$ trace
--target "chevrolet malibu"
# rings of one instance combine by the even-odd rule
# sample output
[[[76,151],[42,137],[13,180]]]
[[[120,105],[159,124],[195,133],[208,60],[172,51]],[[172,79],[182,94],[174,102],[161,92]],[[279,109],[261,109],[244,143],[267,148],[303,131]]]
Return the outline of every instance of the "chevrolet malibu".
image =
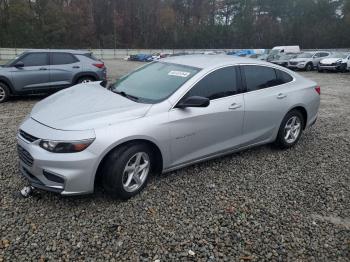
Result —
[[[101,179],[104,188],[111,196],[127,199],[137,194],[145,187],[150,174],[168,172],[192,164],[255,146],[272,143],[282,148],[290,148],[298,142],[304,130],[316,122],[320,101],[320,89],[315,83],[285,68],[258,60],[220,55],[195,55],[197,56],[170,57],[146,65],[123,77],[106,89],[101,86],[99,82],[83,83],[57,93],[36,104],[29,115],[20,126],[17,137],[21,172],[29,181],[32,186],[66,195],[84,194],[93,192],[97,180]]]

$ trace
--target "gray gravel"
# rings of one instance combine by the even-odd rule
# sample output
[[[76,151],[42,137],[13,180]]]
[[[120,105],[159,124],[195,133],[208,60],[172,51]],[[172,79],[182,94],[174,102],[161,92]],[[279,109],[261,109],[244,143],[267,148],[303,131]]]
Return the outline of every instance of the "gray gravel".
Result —
[[[27,199],[18,196],[18,192],[26,183],[19,175],[15,148],[16,144],[15,135],[19,123],[41,97],[17,98],[0,105],[0,150],[1,154],[0,187],[0,261],[58,260],[117,261],[171,261],[272,261],[349,261],[350,253],[350,74],[331,74],[303,73],[316,81],[322,86],[322,102],[319,119],[316,125],[305,133],[297,146],[290,150],[280,151],[268,146],[264,146],[186,168],[175,172],[152,178],[146,189],[138,196],[125,202],[110,199],[100,191],[88,196],[74,197],[64,197],[43,191]],[[116,78],[137,64],[128,62],[106,61],[112,78]]]

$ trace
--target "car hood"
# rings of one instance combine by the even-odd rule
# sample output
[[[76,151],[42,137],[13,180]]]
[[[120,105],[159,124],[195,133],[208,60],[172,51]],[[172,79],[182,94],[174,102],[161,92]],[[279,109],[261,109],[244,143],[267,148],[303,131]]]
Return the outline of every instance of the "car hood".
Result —
[[[344,59],[340,58],[325,58],[327,59],[322,59],[321,62],[323,64],[330,64],[338,62],[336,61],[341,61]]]
[[[35,105],[31,113],[31,118],[45,125],[56,129],[65,130],[81,130],[94,129],[102,126],[111,125],[120,122],[139,118],[144,116],[150,108],[151,104],[144,104],[135,102],[112,92],[100,86],[99,82],[91,82],[77,85],[50,96]]]
[[[290,60],[282,59],[280,60],[272,60],[271,63],[278,63],[276,64],[285,63],[289,61]]]
[[[309,58],[295,58],[288,61],[291,62],[297,62],[306,61],[310,61],[313,59]]]

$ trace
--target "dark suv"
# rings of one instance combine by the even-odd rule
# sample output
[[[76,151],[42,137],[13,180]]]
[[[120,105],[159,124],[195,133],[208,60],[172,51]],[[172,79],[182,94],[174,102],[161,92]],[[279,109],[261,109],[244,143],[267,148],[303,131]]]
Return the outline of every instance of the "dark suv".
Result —
[[[5,101],[12,95],[16,95],[53,92],[79,83],[94,81],[106,81],[106,68],[104,63],[94,57],[91,52],[87,51],[69,50],[34,50],[24,52],[13,60],[0,67],[0,103]]]

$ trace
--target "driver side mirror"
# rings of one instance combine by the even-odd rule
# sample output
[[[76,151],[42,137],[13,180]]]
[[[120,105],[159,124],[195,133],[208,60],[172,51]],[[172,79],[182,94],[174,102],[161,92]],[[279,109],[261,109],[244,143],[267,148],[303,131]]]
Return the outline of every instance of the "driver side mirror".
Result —
[[[19,61],[15,63],[17,64],[13,65],[17,68],[23,68],[24,67],[24,63],[21,61]]]
[[[179,108],[183,109],[189,107],[208,107],[210,103],[210,100],[207,98],[199,96],[191,96],[184,99],[184,100],[179,102],[176,107]]]

